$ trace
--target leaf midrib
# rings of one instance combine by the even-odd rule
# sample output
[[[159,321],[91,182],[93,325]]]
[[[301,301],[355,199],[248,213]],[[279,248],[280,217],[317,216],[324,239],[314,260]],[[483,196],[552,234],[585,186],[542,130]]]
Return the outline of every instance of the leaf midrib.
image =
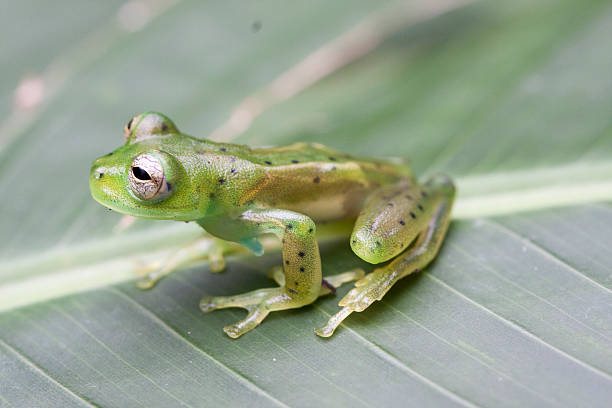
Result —
[[[32,303],[137,278],[134,265],[134,256],[145,256],[149,259],[160,259],[171,248],[190,242],[199,236],[199,230],[193,226],[165,225],[137,232],[129,232],[88,242],[84,244],[75,244],[49,250],[33,257],[29,254],[11,259],[0,265],[0,277],[4,284],[0,286],[0,293],[4,292],[5,296],[0,296],[0,311],[6,310]],[[527,170],[463,177],[457,179],[459,197],[454,204],[453,219],[464,219],[513,214],[520,212],[612,200],[612,163],[572,164],[571,165],[547,169]],[[49,291],[43,293],[35,290],[42,282],[63,282]],[[104,272],[112,261],[114,274]],[[511,190],[505,191],[498,186],[512,186]],[[10,293],[27,294],[17,298]],[[128,244],[138,242],[138,246]]]

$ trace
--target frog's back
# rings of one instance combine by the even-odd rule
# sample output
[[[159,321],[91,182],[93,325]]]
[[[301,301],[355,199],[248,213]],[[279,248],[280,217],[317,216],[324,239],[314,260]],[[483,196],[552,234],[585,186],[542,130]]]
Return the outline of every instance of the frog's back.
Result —
[[[329,164],[338,166],[347,165],[359,166],[364,173],[365,178],[377,179],[395,178],[412,178],[411,168],[402,160],[388,160],[356,157],[333,149],[318,143],[309,143],[299,142],[288,146],[255,148],[250,149],[249,156],[251,161],[264,166],[284,167],[284,171],[296,165],[314,164],[324,168]]]
[[[266,168],[268,177],[253,197],[257,204],[264,207],[275,207],[279,206],[306,214],[317,220],[329,220],[353,216],[357,214],[365,196],[371,191],[383,185],[403,180],[411,180],[413,176],[408,165],[392,163],[384,160],[357,158],[332,149],[320,144],[308,143],[298,143],[283,147],[250,149],[249,160]]]

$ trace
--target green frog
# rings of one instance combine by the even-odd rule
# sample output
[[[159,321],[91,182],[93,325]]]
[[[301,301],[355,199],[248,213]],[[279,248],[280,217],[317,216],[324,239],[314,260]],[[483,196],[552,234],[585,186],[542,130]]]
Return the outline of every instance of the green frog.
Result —
[[[270,312],[301,307],[312,303],[320,296],[332,292],[343,283],[355,280],[354,286],[339,302],[340,310],[314,333],[328,338],[351,312],[360,312],[384,296],[398,280],[425,267],[436,255],[448,229],[455,190],[453,183],[447,176],[437,175],[422,183],[418,182],[407,163],[354,157],[316,143],[296,143],[288,146],[259,148],[199,139],[181,133],[172,121],[161,113],[147,112],[132,118],[125,128],[125,144],[111,153],[96,159],[91,167],[90,188],[92,196],[102,205],[124,214],[145,218],[195,222],[210,234],[222,240],[238,243],[258,255],[264,252],[258,238],[263,234],[274,234],[282,243],[282,266],[274,275],[278,286],[230,296],[206,296],[199,305],[203,312],[232,307],[246,308],[248,314],[246,318],[223,329],[230,337],[237,338],[260,324]],[[361,269],[323,278],[316,233],[317,224],[335,221],[352,222],[349,245],[358,257],[372,264],[384,264],[366,275]],[[174,268],[150,274],[141,286],[149,287]],[[217,269],[223,268],[222,255],[216,251]]]

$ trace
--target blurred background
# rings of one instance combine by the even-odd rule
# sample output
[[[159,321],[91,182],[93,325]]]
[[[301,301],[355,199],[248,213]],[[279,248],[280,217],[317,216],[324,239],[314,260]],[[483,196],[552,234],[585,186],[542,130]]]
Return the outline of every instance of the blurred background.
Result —
[[[151,109],[169,114],[182,131],[196,136],[257,145],[317,141],[355,154],[408,157],[419,175],[442,170],[456,177],[569,166],[578,162],[609,164],[612,141],[609,114],[612,108],[612,54],[605,52],[611,22],[606,19],[607,2],[544,1],[488,2],[454,1],[422,2],[327,2],[280,7],[274,1],[209,3],[158,0],[154,1],[82,1],[41,4],[35,1],[7,2],[2,5],[2,79],[0,83],[0,190],[9,198],[3,202],[0,255],[7,258],[26,250],[39,250],[105,235],[117,221],[117,215],[107,213],[88,196],[87,177],[92,159],[121,145],[123,127],[132,115]],[[572,171],[544,182],[554,184],[557,178],[578,176]],[[531,177],[522,177],[517,183],[527,183]]]
[[[123,127],[134,114],[149,110],[164,112],[184,133],[215,140],[263,146],[313,140],[356,155],[409,158],[418,176],[444,171],[457,180],[459,194],[448,247],[430,275],[503,319],[480,328],[468,314],[455,316],[473,335],[486,327],[495,339],[512,338],[525,358],[515,364],[499,342],[484,352],[490,337],[455,345],[455,331],[435,335],[457,348],[448,349],[415,336],[416,328],[400,333],[394,318],[383,320],[381,311],[355,319],[358,334],[393,351],[377,369],[393,374],[392,366],[419,379],[414,389],[421,405],[543,406],[549,404],[602,406],[610,397],[612,365],[609,240],[612,236],[612,5],[609,1],[544,0],[318,1],[287,3],[269,0],[208,2],[180,0],[59,0],[51,2],[28,0],[0,3],[0,286],[0,311],[35,304],[0,316],[0,346],[9,362],[28,358],[69,389],[102,406],[131,406],[127,400],[109,398],[108,389],[96,391],[49,359],[58,350],[73,346],[61,321],[69,314],[92,332],[110,330],[112,318],[93,329],[71,313],[80,308],[95,310],[112,304],[120,322],[160,319],[183,335],[189,330],[203,329],[195,345],[274,396],[260,405],[303,405],[255,374],[278,369],[254,363],[247,368],[229,356],[239,347],[216,334],[241,313],[225,311],[205,324],[198,313],[180,319],[185,310],[159,305],[127,283],[115,289],[148,311],[136,317],[104,290],[77,293],[135,278],[133,255],[155,257],[198,236],[197,227],[160,221],[133,220],[106,210],[89,196],[88,181],[91,160],[123,144]],[[194,285],[205,291],[211,285],[232,292],[264,286],[266,279],[231,284],[200,269],[185,272]],[[301,402],[332,406],[349,402],[329,361],[313,368],[337,387]],[[349,354],[350,340],[322,343],[306,334],[283,345],[299,355],[304,349]],[[16,322],[51,322],[59,343],[40,355],[24,342],[42,335]],[[424,319],[419,324],[434,331],[446,312],[403,303],[396,295],[391,306]],[[308,333],[320,319],[301,311],[272,321],[261,333],[272,329],[291,318]],[[514,384],[482,386],[447,374],[448,362],[459,363],[459,375],[479,379],[494,378]],[[343,246],[332,251],[328,272],[356,265]],[[410,357],[425,344],[434,345],[423,353],[445,355],[431,373],[427,361]],[[386,387],[390,406],[402,400],[407,378]],[[364,321],[377,318],[390,336],[373,341]],[[115,327],[126,342],[107,346],[130,362],[129,335]],[[141,371],[124,374],[157,378],[157,368],[133,363]],[[346,388],[365,405],[379,405],[362,389]],[[187,291],[172,279],[161,288],[176,296]],[[404,284],[416,293],[429,290],[425,278]],[[254,354],[280,349],[259,338]],[[475,368],[461,362],[466,355],[484,363]],[[361,368],[349,366],[337,370],[349,377]],[[222,396],[221,388],[203,386],[208,395]],[[162,341],[152,340],[151,349],[166,352]],[[238,265],[233,268],[240,276],[252,266]],[[328,387],[307,376],[309,387]],[[521,382],[530,371],[535,385]],[[176,360],[170,374],[185,369]],[[14,377],[20,369],[10,368],[5,378]],[[431,394],[431,382],[445,391]],[[333,313],[333,298],[322,307]],[[161,398],[143,405],[164,405]],[[79,358],[96,365],[78,350]],[[289,365],[280,370],[305,370]],[[538,375],[535,364],[548,370]],[[444,298],[437,289],[430,296]],[[488,267],[500,272],[496,279]]]

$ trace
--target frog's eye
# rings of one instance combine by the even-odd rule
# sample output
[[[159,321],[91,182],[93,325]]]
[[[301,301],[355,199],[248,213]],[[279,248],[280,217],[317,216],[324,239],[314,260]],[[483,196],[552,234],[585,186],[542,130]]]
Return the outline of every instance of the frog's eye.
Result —
[[[131,119],[126,126],[124,131],[126,141],[132,143],[154,136],[173,134],[179,133],[178,130],[172,121],[164,115],[156,112],[148,112],[136,116]]]
[[[155,200],[165,197],[169,190],[169,186],[167,182],[163,166],[159,158],[152,154],[146,153],[138,156],[132,163],[129,170],[129,182],[130,188],[136,197],[146,201]]]

